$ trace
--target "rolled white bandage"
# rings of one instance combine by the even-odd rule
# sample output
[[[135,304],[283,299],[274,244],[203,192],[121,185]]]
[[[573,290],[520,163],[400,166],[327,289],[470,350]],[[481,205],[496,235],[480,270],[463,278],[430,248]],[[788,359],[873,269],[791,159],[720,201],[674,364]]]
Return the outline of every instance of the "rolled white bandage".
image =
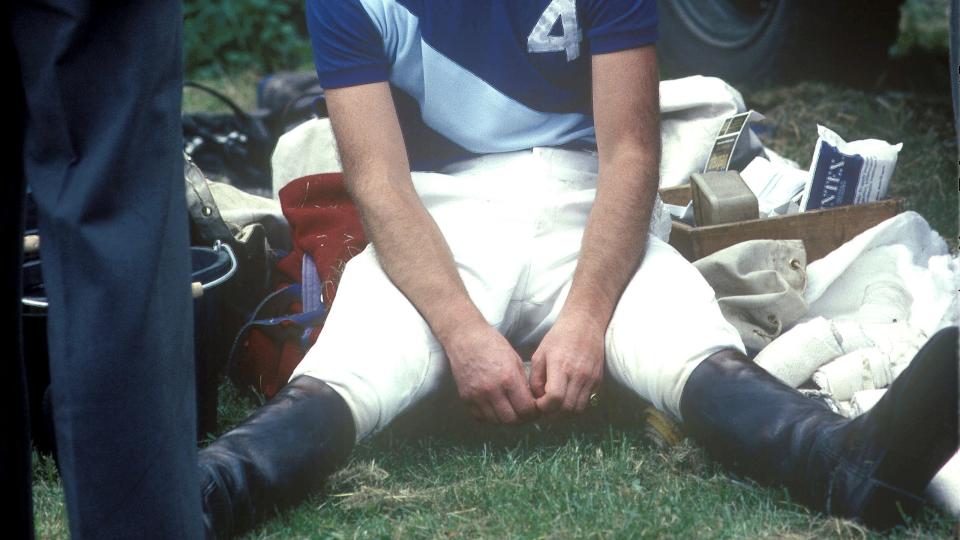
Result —
[[[897,363],[909,363],[913,356],[923,345],[928,337],[921,331],[905,322],[889,323],[866,323],[855,320],[834,320],[832,324],[832,329],[837,338],[844,353],[848,353],[865,348],[877,348],[883,350]]]
[[[847,354],[819,368],[812,376],[813,382],[825,392],[837,400],[846,401],[851,400],[858,391],[886,387],[893,381],[895,374],[890,357],[882,351],[876,348],[864,348]]]
[[[788,385],[796,387],[807,381],[818,368],[840,356],[845,353],[831,328],[831,323],[822,317],[818,317],[807,322],[799,324],[770,343],[755,357],[755,362]]]

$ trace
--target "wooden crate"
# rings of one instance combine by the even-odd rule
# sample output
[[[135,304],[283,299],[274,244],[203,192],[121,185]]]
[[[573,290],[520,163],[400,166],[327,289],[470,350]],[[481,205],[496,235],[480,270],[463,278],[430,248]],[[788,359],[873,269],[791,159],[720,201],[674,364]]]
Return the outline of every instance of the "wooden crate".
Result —
[[[806,249],[808,263],[821,258],[858,234],[902,212],[904,199],[895,198],[867,204],[845,206],[778,217],[750,220],[710,226],[694,227],[674,220],[669,242],[688,260],[694,261],[727,247],[750,239],[802,239]],[[685,205],[691,200],[690,186],[685,185],[660,190],[661,197],[666,204]]]

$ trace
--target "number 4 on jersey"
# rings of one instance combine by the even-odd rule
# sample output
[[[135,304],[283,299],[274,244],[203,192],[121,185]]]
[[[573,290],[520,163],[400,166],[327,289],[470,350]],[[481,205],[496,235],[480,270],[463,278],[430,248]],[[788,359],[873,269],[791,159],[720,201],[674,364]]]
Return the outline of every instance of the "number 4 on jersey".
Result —
[[[575,0],[552,0],[543,13],[528,37],[528,52],[535,53],[540,53],[566,51],[567,62],[575,60],[580,55],[580,43],[582,36],[577,22]],[[557,23],[559,19],[562,30],[562,35],[550,35]]]

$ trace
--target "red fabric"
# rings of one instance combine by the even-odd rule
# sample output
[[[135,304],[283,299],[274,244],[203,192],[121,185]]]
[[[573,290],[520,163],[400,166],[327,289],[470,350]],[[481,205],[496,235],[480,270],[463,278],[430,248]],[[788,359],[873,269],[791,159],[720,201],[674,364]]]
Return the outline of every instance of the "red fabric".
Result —
[[[257,387],[269,398],[276,394],[282,384],[285,380],[277,373],[280,357],[282,353],[283,344],[278,344],[268,335],[260,331],[252,330],[243,344],[244,350],[241,361],[237,363],[237,377],[244,381]]]
[[[306,176],[290,182],[279,193],[282,210],[290,225],[294,248],[292,252],[278,262],[278,269],[292,282],[300,282],[303,253],[308,253],[314,261],[324,286],[324,299],[328,309],[335,296],[336,288],[344,264],[366,246],[367,242],[358,211],[343,185],[341,172]]]
[[[268,398],[272,397],[287,381],[304,353],[300,351],[299,343],[295,337],[303,331],[291,334],[287,332],[266,332],[260,328],[254,327],[249,329],[234,359],[233,378],[242,384],[256,387]],[[302,305],[298,300],[286,305],[286,312],[289,314],[302,313]],[[280,328],[297,329],[292,321],[280,321]],[[311,333],[311,345],[315,340],[320,328],[317,328],[315,333]],[[288,335],[286,339],[278,337]]]
[[[324,299],[327,309],[332,304],[343,266],[353,256],[361,251],[367,244],[358,211],[346,191],[339,173],[306,176],[293,181],[283,188],[279,194],[282,210],[290,225],[294,249],[276,265],[287,284],[301,283],[303,254],[308,253],[314,262],[321,280],[324,284]],[[311,345],[315,342],[322,327],[311,328],[305,344],[296,333],[276,333],[272,335],[257,328],[252,328],[242,346],[236,365],[235,377],[242,383],[258,387],[268,399],[272,397],[287,381]],[[298,302],[289,306],[289,314],[302,313],[302,305]],[[287,334],[286,338],[279,339],[275,336]],[[285,321],[282,326],[293,323]]]

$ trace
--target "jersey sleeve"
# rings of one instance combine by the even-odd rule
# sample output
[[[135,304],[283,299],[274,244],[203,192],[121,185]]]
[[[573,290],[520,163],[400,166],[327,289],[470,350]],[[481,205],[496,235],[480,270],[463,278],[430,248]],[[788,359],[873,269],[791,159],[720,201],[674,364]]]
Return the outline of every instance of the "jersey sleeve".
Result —
[[[658,38],[658,13],[656,0],[586,0],[584,3],[585,39],[589,43],[591,54],[606,53],[653,44]]]
[[[315,65],[321,86],[325,88],[336,88],[384,81],[388,80],[390,67],[385,54],[382,36],[358,0],[306,0],[306,13],[308,29],[311,39]]]

